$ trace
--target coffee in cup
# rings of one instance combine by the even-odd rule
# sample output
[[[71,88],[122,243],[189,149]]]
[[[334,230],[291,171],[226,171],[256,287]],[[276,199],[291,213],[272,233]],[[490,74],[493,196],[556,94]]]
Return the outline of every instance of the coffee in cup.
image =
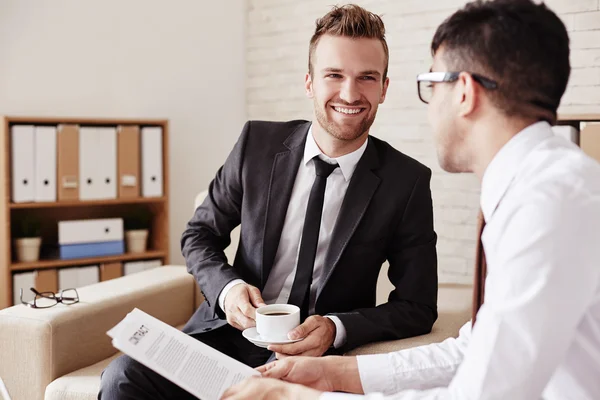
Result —
[[[288,333],[300,324],[300,310],[298,306],[287,304],[274,304],[260,307],[256,311],[256,326],[257,332],[264,341],[280,342],[289,340]]]

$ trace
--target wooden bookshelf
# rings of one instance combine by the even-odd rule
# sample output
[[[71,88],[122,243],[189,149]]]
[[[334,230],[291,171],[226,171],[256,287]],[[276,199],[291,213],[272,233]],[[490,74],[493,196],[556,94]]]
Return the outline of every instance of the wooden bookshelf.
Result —
[[[141,253],[125,253],[121,255],[87,258],[70,259],[66,260],[60,259],[41,260],[36,262],[20,263],[14,262],[11,266],[11,271],[18,271],[35,270],[51,268],[88,265],[93,264],[100,264],[116,262],[122,262],[138,260],[159,259],[165,258],[167,252],[154,250]]]
[[[573,127],[578,131],[576,144],[590,157],[600,162],[600,113],[596,114],[592,113],[576,114],[559,115],[557,125],[564,125]]]
[[[589,113],[585,114],[558,114],[558,122],[566,123],[567,122],[596,122],[600,121],[600,114],[592,114]]]
[[[10,203],[9,205],[10,209],[37,209],[50,208],[73,207],[107,206],[125,204],[145,204],[162,203],[166,201],[166,197],[145,197],[116,199],[100,200],[87,200],[73,201],[51,202],[41,202],[19,203]]]
[[[0,174],[4,183],[0,185],[0,309],[12,305],[13,299],[12,276],[14,272],[37,271],[46,271],[68,267],[157,259],[161,260],[163,264],[169,264],[169,159],[168,121],[163,119],[129,119],[54,117],[0,116],[0,134],[2,138],[0,153]],[[122,125],[157,126],[162,128],[162,174],[163,178],[162,197],[140,197],[128,197],[103,200],[79,200],[39,202],[13,203],[11,191],[12,183],[11,126],[15,124],[40,125],[49,125],[72,124],[82,126],[117,126]],[[126,253],[108,256],[71,259],[58,259],[53,252],[42,252],[40,260],[33,262],[18,262],[14,254],[12,231],[12,225],[24,216],[32,216],[41,222],[43,245],[57,245],[57,222],[63,220],[102,218],[125,218],[140,208],[148,211],[152,215],[146,253]]]

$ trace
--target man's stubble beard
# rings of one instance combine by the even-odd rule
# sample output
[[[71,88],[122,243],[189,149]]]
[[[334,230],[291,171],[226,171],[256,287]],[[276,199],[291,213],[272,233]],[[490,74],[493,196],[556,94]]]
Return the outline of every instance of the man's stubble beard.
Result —
[[[470,172],[470,168],[468,156],[465,152],[465,142],[464,135],[454,129],[456,129],[453,125],[446,133],[446,134],[440,142],[436,143],[438,159],[441,168],[445,171],[451,173],[459,173]]]
[[[366,114],[359,123],[355,125],[350,132],[347,131],[351,128],[342,128],[334,122],[329,120],[325,109],[320,106],[315,99],[314,104],[316,117],[318,122],[325,131],[338,140],[347,141],[353,141],[357,139],[370,129],[375,119],[377,110],[373,111],[372,115]],[[329,107],[327,104],[325,107]],[[334,109],[332,112],[336,112]],[[366,110],[367,114],[368,110]]]

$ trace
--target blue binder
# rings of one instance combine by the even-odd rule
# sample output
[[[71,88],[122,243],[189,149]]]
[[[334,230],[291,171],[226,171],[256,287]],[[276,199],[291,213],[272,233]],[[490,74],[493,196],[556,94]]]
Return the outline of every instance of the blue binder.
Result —
[[[120,240],[118,241],[114,241],[93,243],[71,244],[59,246],[60,256],[61,259],[89,258],[94,257],[124,254],[124,241]]]

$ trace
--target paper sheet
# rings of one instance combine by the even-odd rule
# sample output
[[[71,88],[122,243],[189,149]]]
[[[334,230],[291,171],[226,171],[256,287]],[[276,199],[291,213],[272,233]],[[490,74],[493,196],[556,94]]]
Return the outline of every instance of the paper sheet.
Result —
[[[158,373],[202,400],[218,400],[226,389],[248,377],[260,374],[253,369],[214,349],[136,308],[131,312],[118,324],[106,333],[113,338],[113,346],[142,364]]]

